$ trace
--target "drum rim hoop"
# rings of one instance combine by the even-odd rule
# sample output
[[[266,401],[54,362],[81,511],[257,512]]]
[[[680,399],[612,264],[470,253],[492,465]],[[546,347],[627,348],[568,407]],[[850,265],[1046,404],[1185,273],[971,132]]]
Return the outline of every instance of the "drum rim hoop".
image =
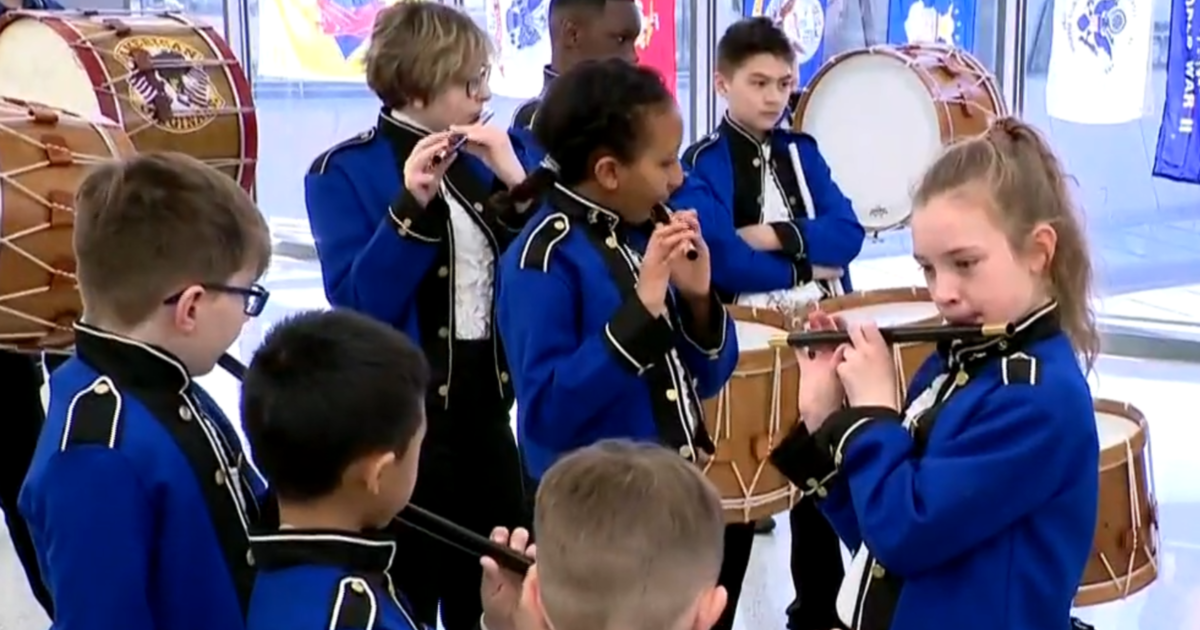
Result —
[[[836,313],[848,311],[853,309],[894,304],[923,303],[935,304],[930,293],[926,287],[895,287],[891,288],[857,291],[849,294],[823,299],[815,306],[829,313]],[[940,314],[911,323],[916,323],[941,320]]]

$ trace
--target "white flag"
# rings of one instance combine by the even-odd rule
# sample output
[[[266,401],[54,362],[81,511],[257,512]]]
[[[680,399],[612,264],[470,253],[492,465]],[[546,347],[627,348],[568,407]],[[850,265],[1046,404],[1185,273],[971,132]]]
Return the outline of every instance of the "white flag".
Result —
[[[1053,38],[1046,89],[1048,114],[1054,118],[1082,124],[1121,124],[1141,118],[1145,110],[1146,90],[1152,47],[1152,0],[1055,0]]]

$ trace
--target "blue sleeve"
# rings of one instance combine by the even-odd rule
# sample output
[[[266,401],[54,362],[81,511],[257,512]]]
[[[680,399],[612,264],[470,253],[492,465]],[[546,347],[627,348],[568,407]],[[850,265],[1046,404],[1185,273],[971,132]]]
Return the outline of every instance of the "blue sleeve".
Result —
[[[39,486],[43,494],[35,499],[34,508],[38,513],[33,519],[44,524],[42,537],[38,540],[46,582],[55,606],[54,628],[64,630],[154,630],[153,618],[147,595],[152,586],[149,582],[150,549],[155,533],[152,508],[139,477],[119,452],[101,446],[78,446],[52,455]]]
[[[803,240],[803,248],[810,264],[845,269],[860,253],[865,237],[865,231],[858,219],[850,201],[840,189],[834,180],[830,169],[813,138],[803,135],[796,143],[804,176],[809,188],[814,207],[814,218],[798,217],[794,219]]]
[[[825,516],[840,539],[852,552],[857,550],[862,544],[863,540],[849,490],[844,484],[834,483],[829,489],[826,498],[818,501],[818,507]]]
[[[702,400],[717,395],[730,378],[737,365],[739,352],[737,343],[735,323],[714,293],[710,293],[708,306],[710,312],[706,327],[702,329],[698,326],[691,309],[686,300],[678,300],[678,319],[676,344],[681,358],[696,381],[696,392]]]
[[[394,206],[381,214],[379,208],[368,208],[346,172],[338,165],[331,165],[324,173],[308,173],[305,179],[306,206],[320,262],[327,299],[334,306],[349,308],[389,323],[397,323],[406,304],[415,298],[417,287],[435,260],[440,237],[436,237],[436,227],[447,216],[444,202],[439,196],[424,209],[404,190]]]
[[[605,408],[622,397],[641,395],[641,373],[671,348],[674,333],[664,319],[652,317],[636,296],[631,296],[602,329],[584,336],[577,331],[582,316],[577,305],[587,299],[585,287],[572,286],[567,279],[551,271],[517,268],[502,276],[498,323],[518,394],[520,414],[525,420],[523,435],[545,448],[565,451],[579,446],[586,427],[603,421]]]
[[[519,160],[525,169],[526,173],[532,173],[540,164],[545,154],[529,129],[524,127],[519,127],[514,120],[514,126],[509,129],[509,135],[515,152]]]
[[[886,568],[906,577],[943,564],[996,535],[1049,499],[1071,475],[1095,473],[1071,468],[1081,451],[1089,449],[1086,433],[1055,405],[1037,404],[1034,387],[1053,388],[1053,383],[1036,385],[1009,384],[991,393],[981,402],[962,432],[926,451],[919,459],[913,457],[914,442],[894,411],[849,409],[830,418],[826,425],[833,425],[828,444],[840,444],[834,457],[841,456],[839,476],[848,487],[865,544]],[[1087,408],[1077,412],[1087,418],[1091,415],[1090,400]],[[938,423],[952,421],[943,414]],[[1058,404],[1073,405],[1069,398]]]
[[[683,185],[675,192],[670,201],[671,208],[695,210],[701,224],[701,231],[710,251],[713,284],[721,290],[734,293],[760,293],[799,286],[811,280],[813,271],[805,258],[794,259],[780,253],[756,251],[736,231],[731,207],[721,199],[709,182],[696,171],[685,176]]]

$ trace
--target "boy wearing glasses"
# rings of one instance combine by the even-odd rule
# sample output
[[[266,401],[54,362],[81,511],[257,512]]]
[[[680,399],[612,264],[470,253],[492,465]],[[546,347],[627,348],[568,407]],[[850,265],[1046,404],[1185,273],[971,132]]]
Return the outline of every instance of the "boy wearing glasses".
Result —
[[[379,12],[365,57],[367,82],[382,103],[376,126],[318,156],[305,179],[306,205],[322,270],[327,300],[334,306],[355,310],[398,329],[417,342],[430,363],[431,377],[425,401],[428,430],[420,451],[420,471],[412,501],[484,536],[497,526],[512,528],[527,524],[521,467],[509,421],[514,396],[507,363],[494,323],[496,261],[516,236],[527,214],[500,216],[484,207],[492,193],[523,181],[525,174],[510,136],[501,128],[479,123],[490,94],[487,84],[490,41],[466,13],[434,2],[402,2]],[[418,622],[437,626],[439,606],[445,630],[472,629],[481,615],[479,563],[456,548],[430,541],[422,533],[396,527],[397,562],[389,569],[398,589],[408,595]]]
[[[19,501],[55,608],[54,628],[74,630],[205,630],[242,628],[255,570],[246,529],[275,523],[265,511],[263,484],[248,462],[232,424],[193,378],[210,372],[249,319],[261,311],[268,293],[256,284],[271,258],[267,224],[249,197],[233,180],[196,160],[179,154],[144,154],[126,161],[103,164],[87,177],[77,192],[74,235],[78,280],[86,314],[76,328],[76,353],[52,374],[47,418]]]

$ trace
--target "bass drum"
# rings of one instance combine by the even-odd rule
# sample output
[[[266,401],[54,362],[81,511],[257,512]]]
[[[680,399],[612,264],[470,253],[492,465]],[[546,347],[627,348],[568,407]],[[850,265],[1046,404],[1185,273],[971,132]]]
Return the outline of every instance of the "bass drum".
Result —
[[[247,192],[253,192],[258,148],[257,122],[250,86],[244,72],[229,46],[210,26],[176,14],[139,14],[124,12],[44,12],[10,11],[0,18],[0,95],[48,104],[93,119],[103,117],[121,124],[139,152],[170,151],[188,154],[232,176]]]
[[[875,233],[905,226],[912,212],[911,195],[926,168],[938,157],[945,146],[957,140],[984,133],[993,120],[1008,113],[993,77],[980,62],[965,51],[935,44],[909,44],[900,46],[881,45],[839,54],[823,65],[799,97],[792,127],[815,137],[839,185],[852,202],[864,228]]]
[[[117,158],[128,158],[135,153],[133,145],[121,128],[110,122],[89,121],[63,111],[0,97],[0,347],[28,351],[65,349],[73,343],[73,325],[83,311],[76,283],[73,247],[74,199],[76,189],[93,166]]]

